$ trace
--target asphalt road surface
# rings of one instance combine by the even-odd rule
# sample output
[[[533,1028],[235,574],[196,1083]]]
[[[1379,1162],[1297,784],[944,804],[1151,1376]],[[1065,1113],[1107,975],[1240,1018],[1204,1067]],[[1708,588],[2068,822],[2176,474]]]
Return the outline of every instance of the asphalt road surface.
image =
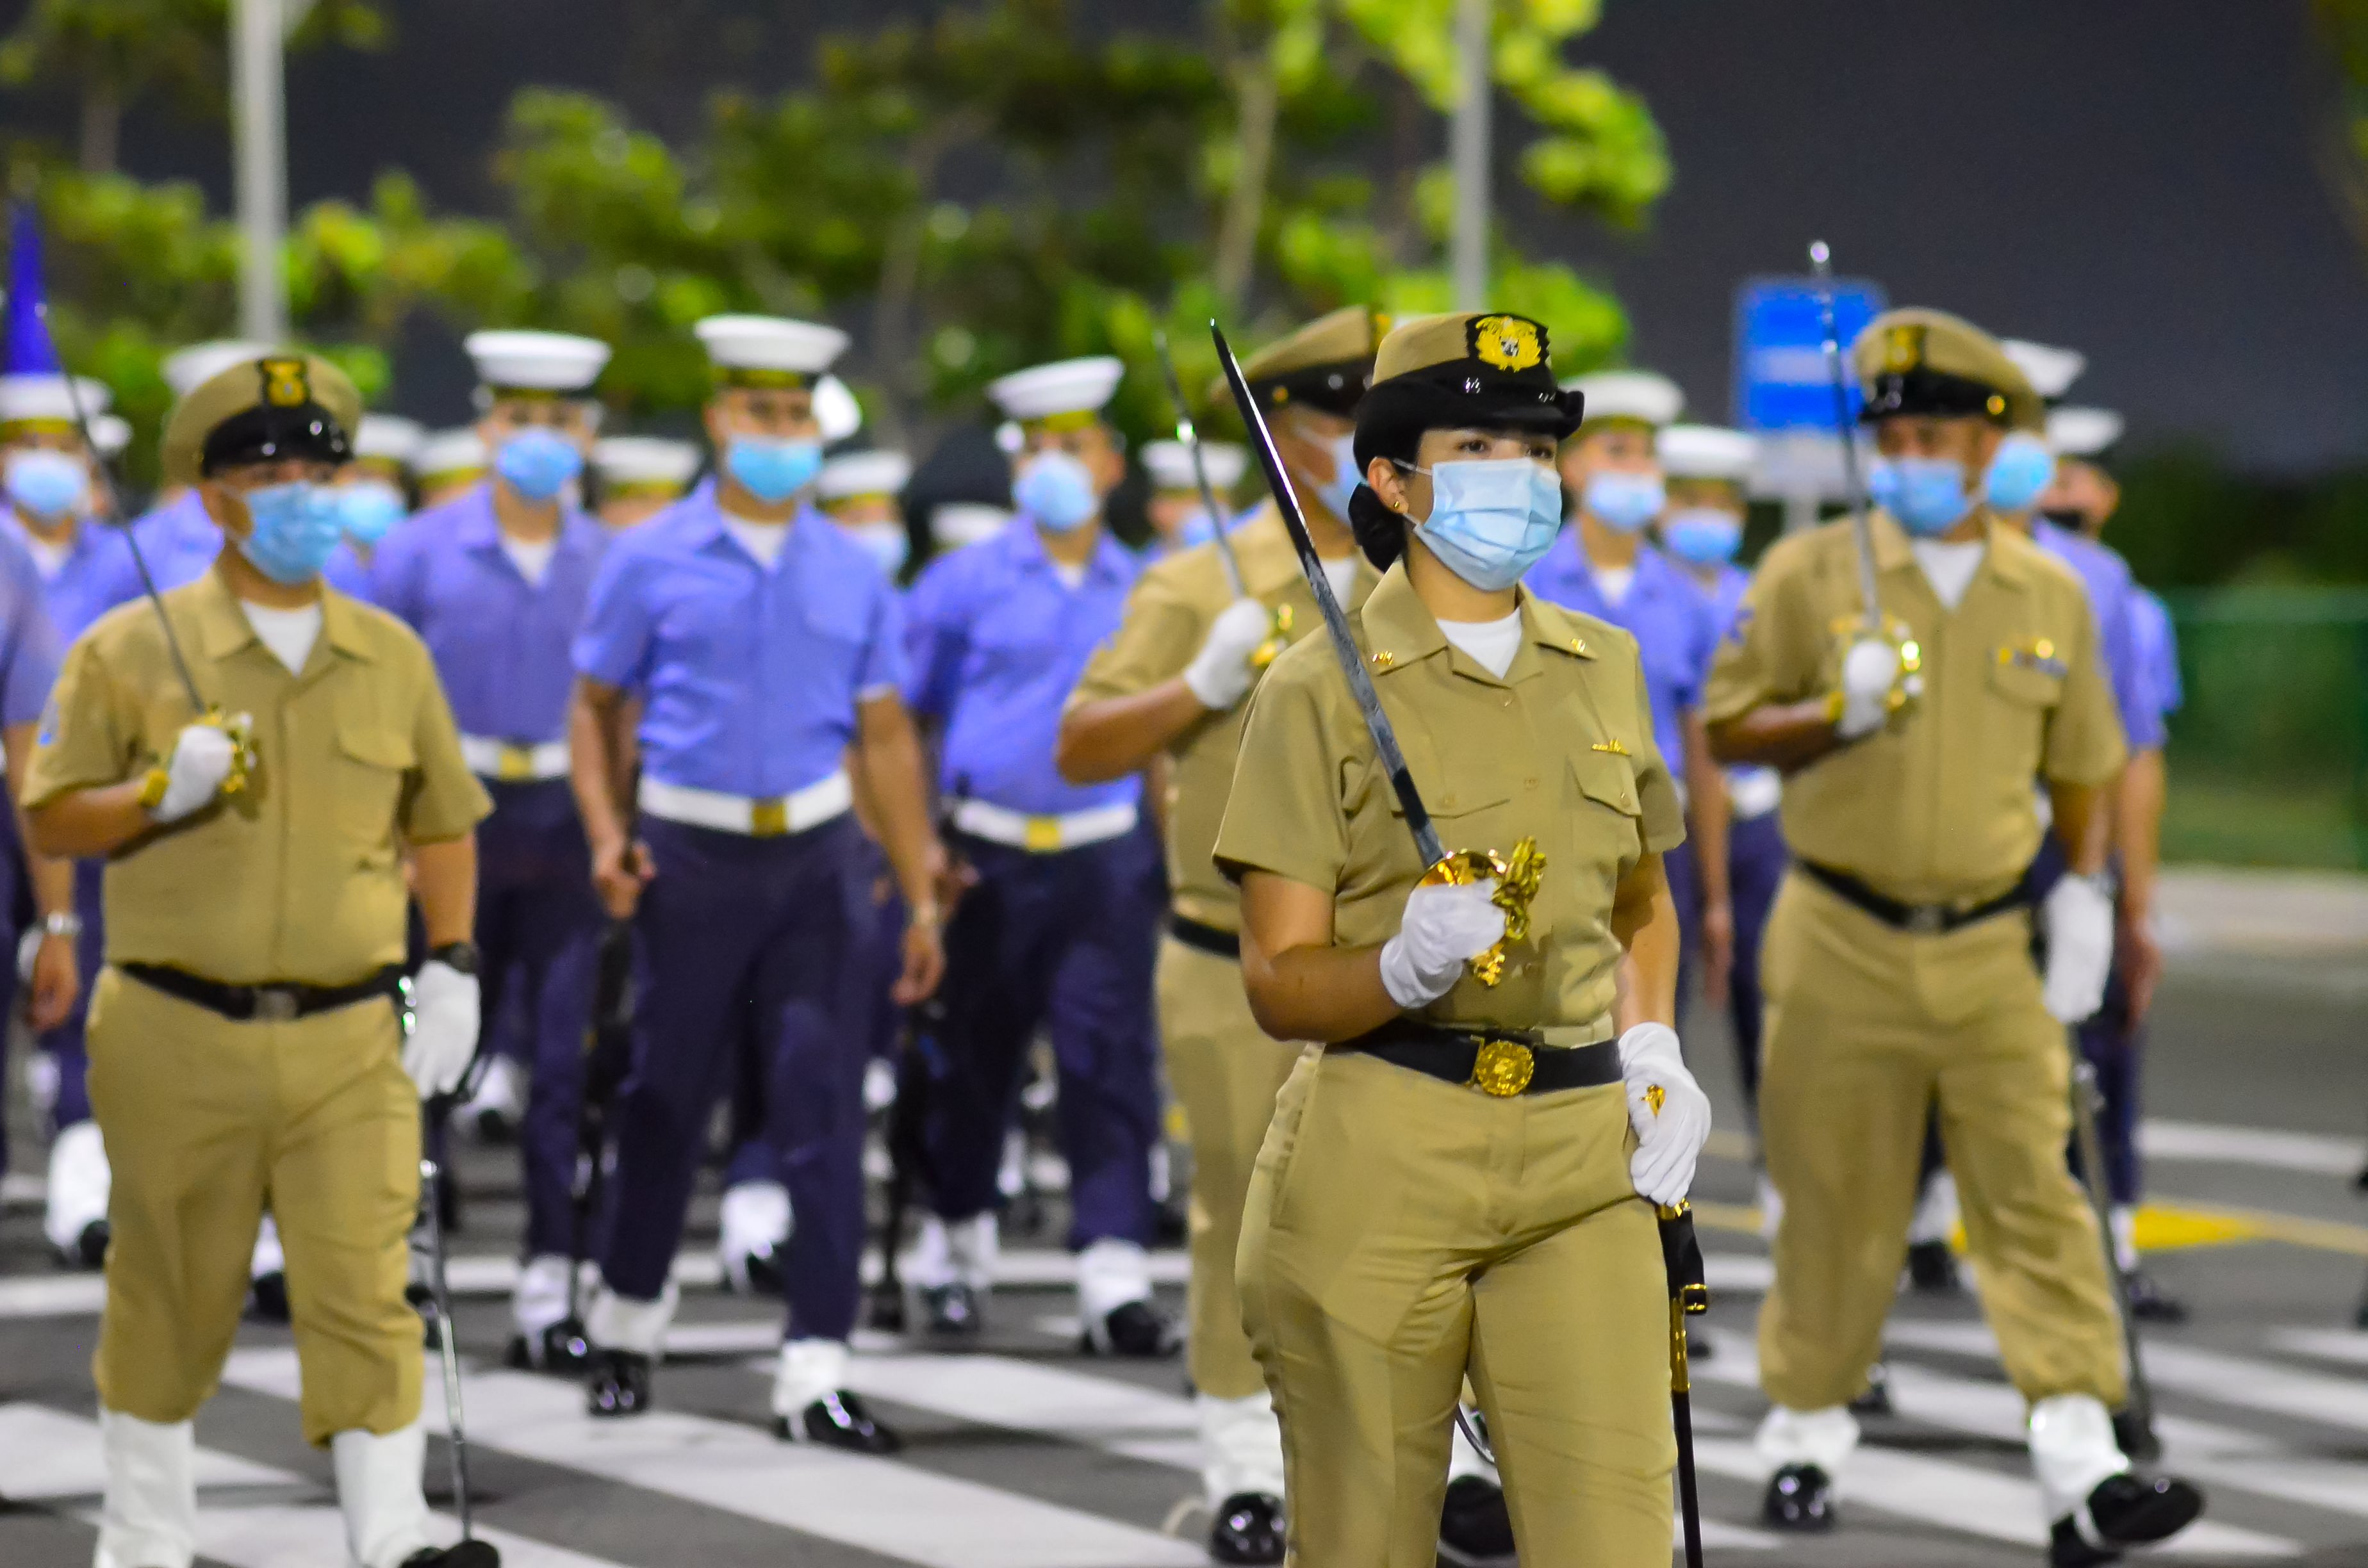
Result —
[[[911,1439],[903,1457],[878,1460],[776,1444],[767,1434],[770,1348],[779,1305],[693,1284],[657,1385],[660,1410],[631,1423],[592,1423],[571,1384],[499,1369],[518,1202],[507,1157],[483,1150],[461,1162],[472,1194],[456,1276],[479,1526],[514,1568],[848,1568],[900,1562],[950,1568],[1134,1568],[1202,1562],[1191,1409],[1179,1364],[1115,1364],[1081,1358],[1057,1253],[1015,1249],[983,1343],[962,1355],[867,1335],[853,1381]],[[2368,1334],[2353,1326],[2368,1272],[2368,1205],[2351,1191],[2368,1103],[2368,958],[2194,961],[2174,976],[2157,1023],[2147,1135],[2154,1204],[2144,1226],[2150,1272],[2193,1306],[2191,1323],[2146,1334],[2169,1464],[2204,1483],[2211,1511],[2172,1551],[2185,1563],[2368,1564]],[[1842,1525],[1831,1537],[1782,1540],[1759,1525],[1751,1328],[1769,1269],[1753,1216],[1748,1146],[1720,1031],[1698,1023],[1691,1049],[1723,1115],[1700,1187],[1715,1292],[1695,1395],[1710,1559],[1772,1567],[2032,1563],[2043,1538],[2020,1441],[2021,1404],[2001,1378],[1974,1296],[1901,1295],[1888,1343],[1898,1414],[1877,1421],[1844,1486]],[[0,1558],[8,1568],[77,1568],[90,1562],[101,1476],[89,1373],[99,1281],[50,1265],[21,1185],[0,1227]],[[286,1332],[250,1326],[199,1426],[203,1562],[230,1568],[313,1568],[344,1561],[325,1456],[304,1448],[294,1418],[294,1361]],[[430,1500],[447,1506],[446,1444],[430,1449]],[[712,1198],[703,1201],[691,1248],[712,1247]],[[685,1276],[712,1281],[712,1257],[693,1253]],[[428,1416],[440,1431],[442,1401],[430,1366]]]

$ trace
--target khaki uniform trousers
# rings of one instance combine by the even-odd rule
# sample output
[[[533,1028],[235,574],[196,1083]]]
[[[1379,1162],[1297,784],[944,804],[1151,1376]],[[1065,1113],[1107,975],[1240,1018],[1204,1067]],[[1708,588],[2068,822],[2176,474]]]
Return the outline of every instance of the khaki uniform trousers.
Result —
[[[1170,1084],[1186,1114],[1192,1160],[1190,1210],[1189,1371],[1198,1392],[1233,1401],[1259,1394],[1266,1387],[1244,1326],[1235,1265],[1247,1194],[1279,1093],[1303,1048],[1268,1038],[1251,1014],[1237,961],[1197,949],[1168,936],[1162,943],[1156,973],[1159,1026]]]
[[[419,1183],[420,1128],[416,1092],[399,1063],[399,1030],[391,1004],[377,999],[290,1022],[236,1022],[152,989],[109,967],[99,974],[89,1020],[90,1096],[113,1165],[107,1298],[93,1371],[103,1407],[161,1425],[189,1419],[212,1393],[239,1324],[260,1217],[268,1201],[284,1245],[306,1440],[322,1447],[341,1431],[395,1432],[418,1416],[422,1377],[421,1322],[404,1296]]]
[[[1468,1371],[1494,1438],[1519,1552],[1524,1562],[1611,1568],[1668,1568],[1675,1449],[1669,1399],[1668,1296],[1655,1214],[1629,1180],[1630,1127],[1620,1085],[1499,1100],[1361,1054],[1307,1051],[1286,1084],[1258,1162],[1244,1223],[1240,1272],[1250,1336],[1281,1422],[1287,1471],[1291,1561],[1306,1568],[1434,1568],[1454,1404]]]
[[[1797,873],[1787,878],[1771,912],[1763,954],[1767,1029],[1759,1116],[1768,1173],[1784,1205],[1774,1245],[1775,1279],[1759,1321],[1759,1356],[1764,1390],[1776,1403],[1802,1411],[1844,1404],[1864,1387],[1903,1263],[1928,1110],[1936,1100],[1947,1164],[1955,1177],[1973,1267],[2009,1378],[2027,1400],[2086,1393],[2116,1409],[2125,1400],[2120,1329],[2093,1212],[2066,1167],[2070,1067],[2066,1028],[2044,1010],[2027,917],[2004,915],[1945,935],[1912,935],[1886,926]]]

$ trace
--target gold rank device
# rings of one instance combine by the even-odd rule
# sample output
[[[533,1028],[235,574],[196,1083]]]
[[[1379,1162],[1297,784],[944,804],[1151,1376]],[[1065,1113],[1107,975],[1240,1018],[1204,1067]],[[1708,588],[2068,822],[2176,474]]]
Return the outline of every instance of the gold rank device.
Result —
[[[1507,947],[1528,938],[1531,905],[1538,891],[1547,860],[1531,836],[1520,839],[1508,858],[1486,850],[1454,851],[1429,868],[1420,885],[1468,885],[1492,877],[1497,884],[1491,902],[1506,913],[1505,936],[1487,950],[1468,961],[1472,973],[1484,986],[1494,987],[1502,980]]]

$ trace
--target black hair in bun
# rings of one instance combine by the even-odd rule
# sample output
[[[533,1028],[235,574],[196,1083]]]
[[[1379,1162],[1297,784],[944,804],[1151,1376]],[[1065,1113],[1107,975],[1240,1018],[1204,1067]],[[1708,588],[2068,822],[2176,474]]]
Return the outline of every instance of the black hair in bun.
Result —
[[[1352,493],[1349,504],[1349,518],[1357,546],[1378,572],[1386,572],[1405,552],[1408,522],[1403,516],[1390,509],[1368,484],[1360,483]]]

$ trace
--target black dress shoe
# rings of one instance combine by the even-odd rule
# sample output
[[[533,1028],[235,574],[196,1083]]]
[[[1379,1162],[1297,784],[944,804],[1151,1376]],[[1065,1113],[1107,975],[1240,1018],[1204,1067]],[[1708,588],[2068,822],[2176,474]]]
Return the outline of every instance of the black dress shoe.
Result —
[[[531,1337],[522,1335],[512,1335],[505,1353],[505,1364],[515,1369],[573,1374],[584,1369],[592,1350],[580,1322],[571,1317],[548,1326]]]
[[[1762,1517],[1766,1523],[1777,1528],[1803,1532],[1830,1531],[1836,1520],[1832,1480],[1820,1467],[1809,1464],[1793,1464],[1781,1467],[1771,1479],[1763,1501]]]
[[[1866,1388],[1850,1402],[1848,1408],[1854,1416],[1889,1416],[1896,1413],[1888,1381],[1887,1369],[1882,1362],[1878,1361],[1869,1366]]]
[[[941,1286],[924,1288],[918,1292],[927,1331],[934,1335],[973,1337],[983,1330],[983,1316],[977,1294],[969,1284],[955,1282]]]
[[[1501,1488],[1480,1475],[1466,1475],[1451,1480],[1444,1494],[1438,1552],[1440,1562],[1460,1568],[1488,1568],[1515,1562],[1515,1547],[1508,1512]]]
[[[1156,1359],[1175,1356],[1181,1347],[1182,1338],[1173,1320],[1147,1299],[1122,1303],[1097,1323],[1086,1325],[1082,1348],[1088,1354],[1131,1358]]]
[[[449,1547],[426,1549],[405,1559],[401,1568],[499,1568],[501,1559],[497,1550],[484,1540],[468,1540]]]
[[[652,1358],[644,1354],[592,1346],[586,1360],[587,1411],[594,1417],[623,1417],[641,1414],[650,1407]]]
[[[96,1271],[103,1268],[110,1234],[108,1222],[103,1218],[90,1222],[84,1227],[71,1246],[54,1249],[56,1258],[61,1267],[74,1270]]]
[[[2184,1301],[2168,1292],[2144,1271],[2134,1270],[2126,1276],[2125,1282],[2130,1312],[2139,1321],[2164,1324],[2180,1324],[2187,1321],[2190,1312]]]
[[[784,1441],[809,1442],[864,1454],[891,1456],[905,1447],[901,1436],[871,1416],[860,1394],[842,1390],[813,1402],[794,1417],[776,1416],[774,1435]]]
[[[1907,1249],[1907,1263],[1912,1287],[1919,1292],[1949,1294],[1959,1293],[1963,1288],[1955,1257],[1947,1240],[1912,1243]]]
[[[440,1350],[440,1339],[438,1330],[438,1316],[433,1291],[424,1282],[413,1281],[405,1285],[404,1294],[406,1301],[420,1317],[423,1324],[423,1345],[431,1354]]]
[[[284,1271],[274,1269],[251,1279],[248,1315],[254,1321],[287,1325],[291,1320],[287,1282]]]
[[[2055,1522],[2051,1532],[2050,1568],[2085,1568],[2116,1560],[2124,1550],[2165,1540],[2192,1522],[2203,1511],[2203,1496],[2194,1485],[2172,1477],[2144,1478],[2126,1472],[2108,1478],[2092,1490],[2081,1509]]]
[[[1242,1493],[1228,1497],[1216,1508],[1209,1542],[1210,1555],[1214,1562],[1230,1564],[1281,1564],[1285,1559],[1286,1531],[1282,1500],[1265,1493]]]

